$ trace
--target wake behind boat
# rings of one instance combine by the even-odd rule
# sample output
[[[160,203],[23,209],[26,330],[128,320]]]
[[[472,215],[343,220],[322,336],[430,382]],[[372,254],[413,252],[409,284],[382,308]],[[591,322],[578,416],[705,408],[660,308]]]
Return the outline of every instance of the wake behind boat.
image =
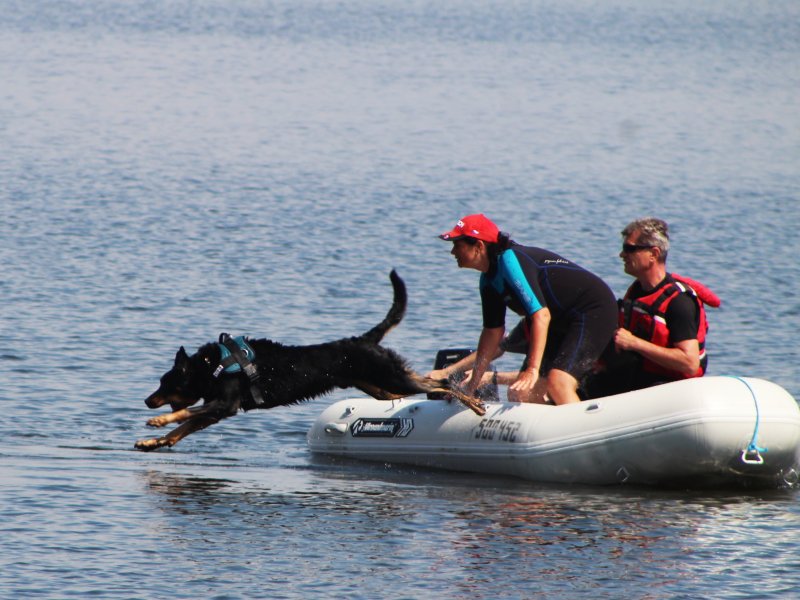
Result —
[[[531,481],[604,485],[623,483],[652,485],[729,486],[773,487],[797,483],[800,459],[800,407],[784,388],[763,379],[713,376],[675,382],[577,404],[554,406],[501,402],[489,403],[483,418],[456,402],[412,398],[391,402],[362,398],[339,401],[323,411],[306,436],[312,452],[343,457],[450,470],[522,477]]]

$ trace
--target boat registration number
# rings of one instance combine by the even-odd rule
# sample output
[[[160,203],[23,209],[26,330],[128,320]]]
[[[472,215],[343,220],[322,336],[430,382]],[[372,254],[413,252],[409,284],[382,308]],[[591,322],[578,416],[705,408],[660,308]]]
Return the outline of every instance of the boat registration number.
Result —
[[[492,440],[514,442],[516,441],[517,434],[522,424],[519,422],[502,419],[483,419],[476,428],[475,439]]]

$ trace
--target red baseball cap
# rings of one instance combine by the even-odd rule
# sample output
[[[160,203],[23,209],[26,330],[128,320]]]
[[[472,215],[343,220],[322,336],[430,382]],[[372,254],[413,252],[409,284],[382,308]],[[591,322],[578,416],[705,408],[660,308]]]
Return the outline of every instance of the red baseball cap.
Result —
[[[453,241],[465,237],[470,237],[484,241],[494,243],[498,242],[499,231],[498,227],[489,219],[484,214],[476,214],[466,216],[459,220],[453,229],[440,235],[440,238],[447,241]]]

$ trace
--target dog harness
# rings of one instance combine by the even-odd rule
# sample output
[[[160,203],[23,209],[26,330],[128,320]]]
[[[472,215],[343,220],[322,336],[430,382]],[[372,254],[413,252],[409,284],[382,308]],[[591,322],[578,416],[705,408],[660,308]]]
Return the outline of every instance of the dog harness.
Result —
[[[225,373],[231,374],[242,372],[247,376],[250,382],[250,392],[255,405],[260,406],[265,403],[262,391],[258,385],[259,374],[256,367],[252,362],[255,358],[255,353],[251,346],[246,342],[243,336],[232,338],[228,333],[220,333],[218,345],[221,353],[220,363],[212,374],[216,378]]]

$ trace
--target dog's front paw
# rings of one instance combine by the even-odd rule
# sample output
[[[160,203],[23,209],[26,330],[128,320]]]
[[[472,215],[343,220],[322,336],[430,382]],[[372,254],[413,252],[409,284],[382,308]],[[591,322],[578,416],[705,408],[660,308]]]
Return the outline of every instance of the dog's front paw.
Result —
[[[134,443],[134,448],[138,450],[147,452],[169,445],[164,438],[150,438],[152,439],[140,440]]]
[[[168,418],[168,415],[160,415],[151,418],[146,421],[146,425],[152,427],[157,427],[155,428],[163,427],[171,422]]]

